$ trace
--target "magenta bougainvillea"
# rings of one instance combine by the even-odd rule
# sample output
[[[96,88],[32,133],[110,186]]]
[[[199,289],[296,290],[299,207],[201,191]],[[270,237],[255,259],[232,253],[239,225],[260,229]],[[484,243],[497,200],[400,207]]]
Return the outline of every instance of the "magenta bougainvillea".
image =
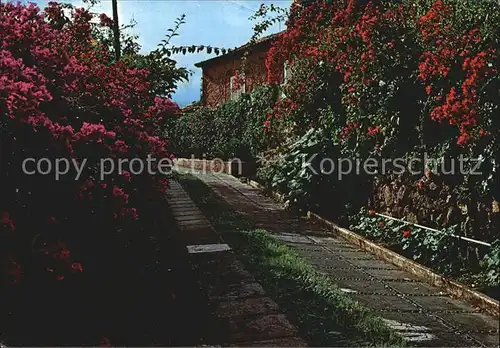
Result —
[[[178,106],[170,100],[153,95],[148,87],[149,70],[128,68],[123,62],[114,62],[109,50],[95,38],[95,25],[92,21],[93,15],[83,9],[74,10],[70,21],[65,21],[61,5],[52,2],[43,13],[34,4],[24,5],[2,2],[0,6],[0,119],[0,258],[3,281],[20,283],[24,276],[42,273],[52,280],[63,281],[70,275],[85,273],[85,251],[82,246],[109,237],[118,229],[140,218],[139,193],[146,195],[166,188],[166,178],[147,174],[133,175],[128,170],[114,171],[102,180],[99,175],[100,161],[104,158],[160,158],[168,156],[165,140],[156,135],[166,119],[176,113]],[[53,163],[57,158],[65,158],[84,169],[76,181],[73,169],[56,181],[53,175],[28,174],[21,172],[25,158],[46,158]],[[101,15],[101,27],[111,26],[109,18]],[[72,247],[78,242],[78,252],[73,253]]]

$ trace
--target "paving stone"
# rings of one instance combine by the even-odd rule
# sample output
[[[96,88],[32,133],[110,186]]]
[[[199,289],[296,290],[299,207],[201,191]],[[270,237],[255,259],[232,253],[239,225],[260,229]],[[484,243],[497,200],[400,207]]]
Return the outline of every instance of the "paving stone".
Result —
[[[407,295],[411,294],[416,295],[433,295],[438,296],[445,295],[445,293],[441,291],[437,288],[433,287],[426,283],[420,282],[391,282],[389,285],[393,288],[402,293]]]
[[[188,245],[187,247],[188,253],[192,254],[197,253],[205,253],[226,251],[231,250],[231,249],[228,244],[222,243],[217,243],[219,244],[215,244],[193,245]]]
[[[412,296],[411,300],[419,304],[427,310],[432,311],[461,311],[474,312],[475,310],[474,308],[462,301],[459,301],[448,297],[440,296],[431,296],[433,297],[425,296]]]
[[[299,243],[312,244],[313,242],[306,237],[298,235],[290,234],[274,234],[273,237],[282,241],[286,243],[290,243],[294,244]]]
[[[188,217],[182,217],[176,218],[176,221],[181,225],[205,225],[209,224],[208,220],[204,217],[203,216],[196,219],[191,219]]]
[[[455,300],[451,298],[443,296],[411,296],[410,299],[420,305],[428,311],[437,312],[455,311],[462,312],[477,312],[474,308],[465,302]]]
[[[452,325],[464,331],[474,331],[478,332],[482,331],[487,332],[489,331],[494,332],[499,330],[499,324],[498,319],[488,316],[482,313],[444,313],[439,315],[442,318]],[[496,334],[498,338],[498,331]]]
[[[406,323],[396,324],[387,323],[403,337],[409,346],[418,347],[471,347],[472,342],[467,340],[463,337],[447,330],[444,326],[439,330],[434,330],[426,324],[421,326]],[[428,317],[426,322],[429,322]]]
[[[438,340],[438,337],[433,333],[431,329],[425,326],[416,325],[387,319],[384,319],[384,322],[391,328],[400,334],[406,342],[410,342],[413,344],[417,343],[422,343],[427,344],[430,342]]]
[[[321,270],[321,272],[327,274],[335,280],[336,279],[349,279],[364,280],[369,281],[371,278],[367,275],[354,269],[323,269],[325,270]]]
[[[186,215],[182,216],[178,216],[175,218],[178,223],[185,224],[198,223],[202,223],[206,224],[209,223],[209,222],[204,215],[200,214],[196,216]]]
[[[303,253],[311,254],[314,256],[319,256],[313,254],[324,254],[328,251],[320,246],[313,244],[302,244],[300,245],[295,245],[294,248],[298,251],[296,252]]]
[[[181,196],[183,197],[174,197],[176,198],[172,200],[170,204],[173,205],[195,205],[193,201],[191,200],[187,194],[185,194]]]
[[[230,286],[217,286],[209,288],[208,296],[209,300],[221,300],[225,301],[238,299],[240,298],[257,297],[264,296],[265,292],[261,285],[255,282],[249,283],[241,283],[236,285]]]
[[[366,269],[370,268],[374,268],[389,269],[397,270],[399,269],[395,266],[389,263],[378,260],[362,260],[364,259],[359,260],[355,259],[352,259],[348,261],[358,267],[361,267]]]
[[[382,283],[374,281],[354,280],[333,280],[340,288],[351,289],[360,293],[369,293],[367,294],[373,293],[389,295],[395,295],[391,290],[386,288]]]
[[[262,297],[258,298],[251,298],[231,300],[225,302],[221,302],[216,305],[215,312],[217,316],[222,317],[247,316],[251,315],[262,314],[271,314],[279,312],[279,308],[277,304],[272,300],[268,297]]]
[[[334,252],[340,251],[341,252],[360,252],[364,253],[365,252],[361,250],[355,246],[347,244],[348,243],[325,243],[324,246],[330,250]]]
[[[350,245],[343,240],[337,238],[331,237],[325,237],[313,236],[309,238],[313,239],[316,242],[323,245],[330,246],[329,245],[338,247],[355,248],[351,245]]]
[[[194,205],[194,202],[189,199],[190,200],[180,200],[174,199],[176,200],[169,200],[169,206],[174,209],[186,209],[187,207],[195,209],[199,209],[195,203]]]
[[[409,302],[403,298],[398,296],[379,296],[375,295],[355,294],[350,295],[355,299],[364,304],[376,310],[383,311],[409,311],[411,312],[418,311],[418,308],[417,308]]]
[[[492,334],[470,333],[472,334],[470,335],[484,344],[488,347],[499,347],[500,344],[499,339],[499,333],[493,334]]]
[[[193,204],[187,203],[185,204],[171,204],[170,207],[171,210],[174,214],[178,212],[182,212],[190,210],[197,211],[199,210],[198,207]]]
[[[186,217],[193,217],[206,218],[198,208],[194,209],[189,209],[183,210],[185,209],[179,210],[178,209],[175,213],[175,216],[179,218],[188,216]]]
[[[186,192],[182,189],[173,189],[171,188],[166,191],[166,195],[169,197],[176,198],[185,198],[186,194]]]
[[[373,269],[365,269],[364,271],[373,276],[379,279],[386,280],[394,280],[399,279],[413,281],[413,280],[417,280],[419,279],[415,276],[407,272],[400,270],[395,270]]]
[[[355,251],[339,250],[334,253],[337,255],[347,259],[356,258],[354,259],[373,260],[377,260],[375,257],[363,251]]]
[[[409,314],[404,312],[385,312],[380,314],[384,318],[397,321],[415,326],[427,327],[434,337],[429,340],[423,340],[419,342],[412,342],[411,346],[434,347],[466,347],[477,346],[477,344],[473,344],[462,335],[458,334],[438,321],[422,313],[413,313]]]
[[[307,345],[301,338],[297,337],[287,337],[285,338],[281,338],[273,340],[257,341],[239,343],[238,345],[230,345],[228,346],[249,347],[307,347]]]
[[[350,268],[348,269],[353,269],[353,266],[346,261],[336,258],[329,258],[325,257],[323,258],[317,257],[309,259],[311,260],[309,261],[318,267],[318,268],[322,270],[333,269],[340,269],[344,268],[345,269]]]
[[[172,207],[172,211],[175,217],[180,217],[188,215],[203,215],[197,207],[185,207],[187,208],[182,207],[178,208],[176,207]]]
[[[229,318],[228,326],[229,328],[229,339],[231,343],[258,341],[289,337],[296,337],[297,333],[295,328],[287,319],[283,314],[272,314],[249,318]]]
[[[431,318],[423,312],[417,313],[411,313],[411,315],[407,315],[409,313],[393,311],[395,312],[384,312],[379,315],[386,319],[387,319],[419,326],[424,326],[428,328],[433,332],[440,333],[438,332],[446,331],[447,327],[435,319]]]

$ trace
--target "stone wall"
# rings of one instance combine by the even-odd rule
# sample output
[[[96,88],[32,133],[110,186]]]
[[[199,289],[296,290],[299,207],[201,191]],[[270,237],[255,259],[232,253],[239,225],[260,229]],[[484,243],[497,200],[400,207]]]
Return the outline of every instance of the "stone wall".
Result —
[[[421,178],[413,178],[407,175],[390,176],[383,178],[378,178],[375,183],[370,205],[378,212],[415,223],[419,223],[426,226],[442,228],[460,224],[471,234],[473,229],[478,237],[494,237],[490,235],[500,227],[500,218],[499,203],[494,200],[485,200],[474,205],[477,209],[472,209],[471,205],[460,204],[452,188],[448,185],[438,176],[428,173]]]

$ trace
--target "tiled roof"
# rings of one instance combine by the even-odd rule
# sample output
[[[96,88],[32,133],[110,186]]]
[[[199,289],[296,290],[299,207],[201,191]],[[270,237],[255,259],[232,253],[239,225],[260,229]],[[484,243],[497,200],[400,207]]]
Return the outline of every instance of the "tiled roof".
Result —
[[[226,57],[236,53],[238,53],[252,46],[253,46],[266,42],[270,41],[274,39],[284,32],[284,31],[280,32],[263,37],[252,42],[249,42],[241,46],[236,48],[229,51],[225,54],[219,55],[217,56],[204,61],[203,61],[193,64],[197,67],[201,67],[207,63],[212,62],[223,57]]]

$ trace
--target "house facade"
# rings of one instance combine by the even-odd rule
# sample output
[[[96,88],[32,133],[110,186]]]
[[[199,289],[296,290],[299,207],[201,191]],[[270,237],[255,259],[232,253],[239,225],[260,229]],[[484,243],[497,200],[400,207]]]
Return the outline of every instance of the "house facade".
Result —
[[[274,41],[280,33],[262,38],[251,44],[246,44],[227,53],[195,64],[195,66],[202,69],[202,93],[201,100],[203,105],[213,107],[221,104],[237,96],[242,93],[250,93],[258,86],[267,81],[267,70],[265,66],[266,56]],[[245,66],[244,78],[235,79],[236,71],[241,77],[242,58],[247,51],[248,53]]]

